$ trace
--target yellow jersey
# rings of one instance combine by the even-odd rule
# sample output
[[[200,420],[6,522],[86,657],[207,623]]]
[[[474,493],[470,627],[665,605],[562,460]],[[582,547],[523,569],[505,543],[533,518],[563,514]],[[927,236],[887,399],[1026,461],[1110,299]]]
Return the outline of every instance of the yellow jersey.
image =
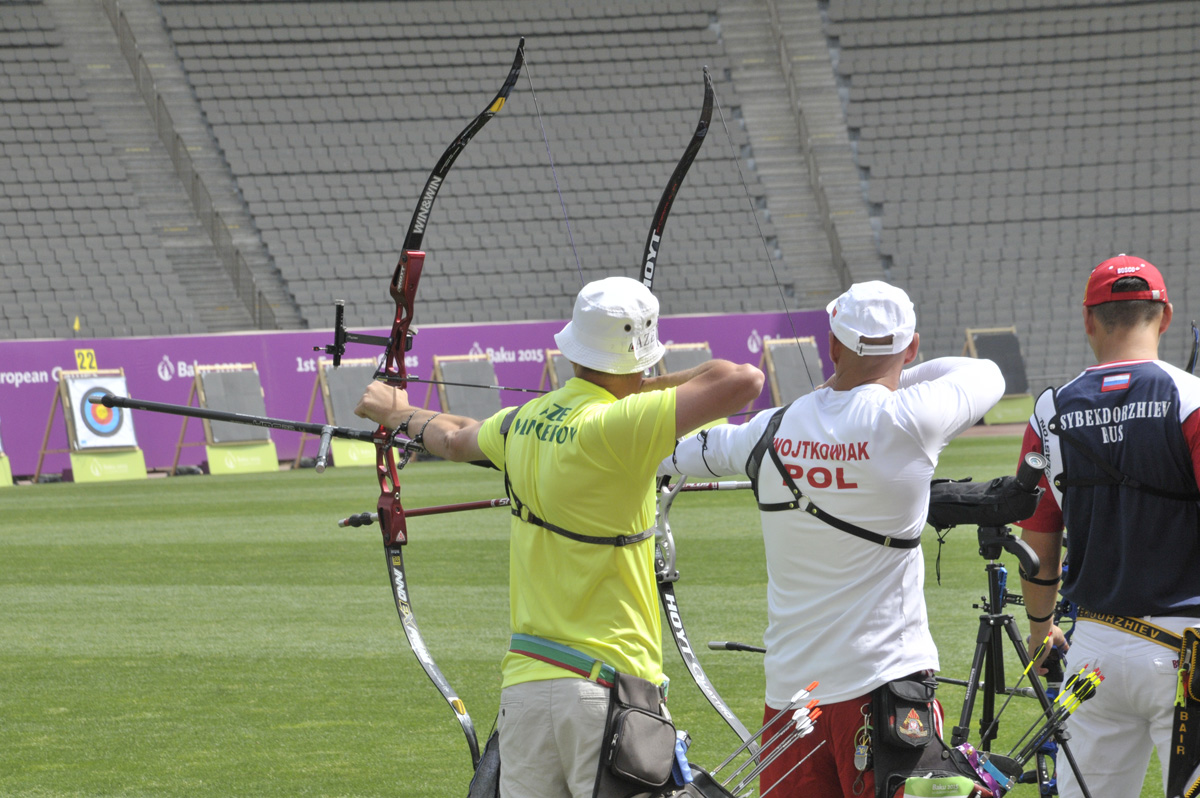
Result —
[[[672,451],[675,441],[675,388],[639,393],[618,400],[604,388],[575,377],[559,389],[521,406],[511,424],[505,443],[499,428],[510,407],[484,421],[477,440],[482,451],[497,466],[506,470],[515,496],[543,520],[577,534],[610,537],[636,534],[653,527],[655,516],[654,479],[658,463]],[[616,670],[656,682],[662,682],[662,636],[654,565],[654,538],[625,546],[601,545],[572,540],[514,516],[511,522],[510,559],[510,619],[512,632],[538,636],[570,647],[613,666]],[[509,651],[502,662],[503,687],[524,682],[569,677],[569,670]]]

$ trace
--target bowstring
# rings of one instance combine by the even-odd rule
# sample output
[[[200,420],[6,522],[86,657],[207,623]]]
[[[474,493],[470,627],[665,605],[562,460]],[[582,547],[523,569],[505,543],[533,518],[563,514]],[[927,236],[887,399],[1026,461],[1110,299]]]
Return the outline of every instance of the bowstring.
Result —
[[[732,160],[735,166],[747,200],[751,215],[754,221],[762,245],[765,258],[780,296],[781,302],[804,366],[805,372],[811,386],[815,391],[816,385],[814,381],[791,313],[788,307],[786,296],[779,278],[755,207],[739,160],[733,147],[732,137],[730,133],[719,97],[714,88],[714,100],[726,137]]]
[[[1195,374],[1197,362],[1198,352],[1200,352],[1200,332],[1194,319],[1191,323],[1191,330],[1193,337],[1193,344],[1186,368],[1190,374]]]
[[[530,88],[533,102],[549,160],[556,190],[565,222],[569,240],[577,265],[577,269],[581,282],[581,286],[586,285],[586,281],[583,275],[580,258],[574,240],[568,213],[555,166],[554,160],[537,98],[532,78],[532,71],[527,55],[524,60],[525,72]]]

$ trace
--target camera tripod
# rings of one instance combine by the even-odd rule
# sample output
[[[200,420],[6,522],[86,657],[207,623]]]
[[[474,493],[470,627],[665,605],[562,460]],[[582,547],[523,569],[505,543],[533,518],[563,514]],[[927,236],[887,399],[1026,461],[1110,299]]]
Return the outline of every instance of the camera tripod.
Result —
[[[997,734],[995,698],[1002,694],[1036,697],[1048,716],[1052,708],[1052,698],[1035,675],[1031,675],[1029,688],[1006,688],[1003,652],[1003,635],[1007,636],[1022,666],[1029,668],[1030,659],[1013,616],[1003,611],[1007,603],[1021,603],[1021,597],[1006,593],[1007,569],[999,560],[1002,551],[1007,551],[1017,558],[1024,573],[1036,575],[1040,566],[1037,556],[1024,542],[1014,537],[1007,526],[978,526],[979,554],[987,561],[988,594],[983,604],[974,605],[985,613],[980,617],[973,659],[968,680],[939,679],[944,682],[967,687],[958,725],[952,728],[950,746],[966,743],[977,698],[982,689],[982,711],[979,719],[980,737],[978,749],[988,752]],[[1036,767],[1030,775],[1038,783],[1041,796],[1057,794],[1044,759],[1053,753],[1052,747],[1048,752],[1038,754]],[[1060,729],[1055,731],[1052,738],[1066,758],[1084,795],[1089,798],[1090,794],[1067,742],[1067,733]],[[1056,665],[1058,682],[1062,680],[1061,663],[1047,664],[1050,671],[1046,681],[1053,682]]]

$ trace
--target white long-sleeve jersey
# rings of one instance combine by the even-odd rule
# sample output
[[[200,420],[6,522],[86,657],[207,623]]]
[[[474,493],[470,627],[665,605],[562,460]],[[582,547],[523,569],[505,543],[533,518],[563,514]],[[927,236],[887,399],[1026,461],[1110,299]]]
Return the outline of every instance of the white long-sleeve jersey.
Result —
[[[767,705],[782,709],[797,690],[819,679],[819,697],[827,703],[859,697],[889,681],[925,669],[938,669],[938,655],[929,630],[923,593],[924,565],[920,548],[887,548],[841,531],[800,510],[761,513],[768,572],[768,627],[764,635]],[[898,391],[872,383],[845,392],[822,388],[795,401],[785,413],[774,437],[774,447],[799,488],[824,512],[883,536],[919,539],[928,510],[929,486],[941,450],[958,434],[978,421],[1004,394],[1004,379],[992,360],[941,358],[904,370]],[[742,426],[722,425],[680,442],[672,456],[663,460],[658,473],[709,478],[747,472],[747,461],[775,410],[767,410]],[[793,498],[769,457],[762,458],[758,489],[760,503],[788,502]]]

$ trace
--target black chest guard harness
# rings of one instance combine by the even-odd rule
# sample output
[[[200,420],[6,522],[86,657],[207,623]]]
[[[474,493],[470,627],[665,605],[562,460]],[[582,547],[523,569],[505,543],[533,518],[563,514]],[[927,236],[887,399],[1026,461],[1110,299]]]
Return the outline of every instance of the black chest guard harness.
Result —
[[[563,537],[579,542],[620,547],[640,542],[653,536],[655,532],[654,528],[648,529],[633,535],[605,536],[587,535],[570,531],[564,528],[546,521],[534,513],[516,495],[511,484],[506,462],[503,470],[505,490],[510,502],[511,514],[526,522],[548,530]],[[506,448],[509,430],[520,407],[511,410],[502,421],[499,430]]]
[[[1054,486],[1060,490],[1069,487],[1088,487],[1110,485],[1129,488],[1154,496],[1171,500],[1190,502],[1200,501],[1200,492],[1193,490],[1181,492],[1169,490],[1142,482],[1119,470],[1079,436],[1064,429],[1061,421],[1062,415],[1057,408],[1057,392],[1051,388],[1051,400],[1054,404],[1054,415],[1047,423],[1047,430],[1068,444],[1077,452],[1103,472],[1103,477],[1091,479],[1075,478],[1068,478],[1064,465],[1060,462],[1061,472],[1053,477]]]
[[[753,448],[747,462],[746,471],[751,482],[758,508],[764,512],[772,512],[799,509],[835,528],[859,538],[888,548],[911,549],[920,545],[920,538],[904,539],[882,535],[831,515],[815,505],[810,498],[803,494],[783,464],[773,443],[784,414],[790,408],[790,404],[777,410],[771,417],[763,434]],[[760,500],[760,470],[764,456],[769,456],[793,497],[791,501],[765,503]],[[808,502],[805,506],[801,506],[801,500]]]

